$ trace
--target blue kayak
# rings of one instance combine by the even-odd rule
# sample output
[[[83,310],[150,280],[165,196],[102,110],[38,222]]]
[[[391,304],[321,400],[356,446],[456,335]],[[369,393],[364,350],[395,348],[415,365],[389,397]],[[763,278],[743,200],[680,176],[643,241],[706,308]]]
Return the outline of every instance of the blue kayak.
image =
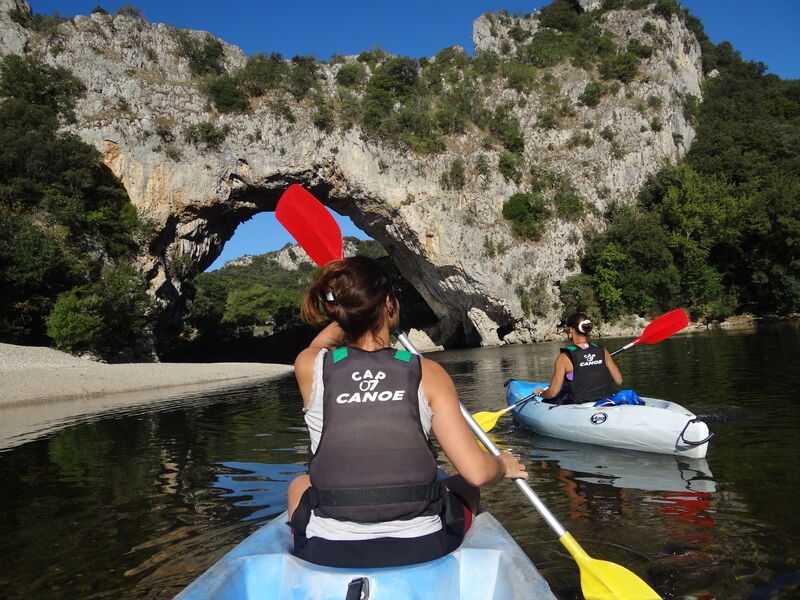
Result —
[[[370,600],[457,599],[492,600],[543,599],[556,600],[548,585],[530,560],[494,517],[485,511],[476,517],[460,548],[451,554],[433,561],[404,567],[373,569],[342,569],[317,566],[289,554],[292,542],[285,512],[244,540],[177,596],[175,600],[346,600],[351,582],[361,579],[361,598]]]
[[[677,455],[689,458],[704,459],[712,436],[706,424],[690,411],[677,403],[642,396],[643,405],[595,406],[593,402],[574,404],[557,405],[539,401],[528,401],[513,409],[514,417],[519,423],[541,435],[578,442],[631,450]],[[510,380],[507,386],[507,404],[513,405],[531,396],[537,387],[547,387],[550,383],[516,380]]]

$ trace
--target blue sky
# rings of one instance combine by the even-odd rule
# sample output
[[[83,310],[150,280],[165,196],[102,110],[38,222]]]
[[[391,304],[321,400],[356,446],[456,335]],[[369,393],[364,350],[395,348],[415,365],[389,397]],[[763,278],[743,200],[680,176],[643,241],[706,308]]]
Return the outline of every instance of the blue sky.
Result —
[[[409,0],[402,2],[387,2],[383,0],[301,1],[240,0],[234,3],[215,0],[141,0],[132,2],[93,0],[29,0],[35,13],[87,14],[98,4],[112,13],[123,4],[137,5],[149,21],[208,31],[230,43],[237,45],[247,54],[258,52],[279,52],[288,57],[298,54],[312,54],[325,61],[334,53],[353,54],[378,45],[394,54],[416,57],[431,56],[443,48],[458,44],[471,53],[471,22],[483,13],[504,9],[513,12],[527,13],[550,2],[542,0]],[[800,0],[684,0],[683,4],[703,22],[707,34],[715,44],[726,39],[747,59],[765,62],[770,71],[785,78],[800,78]],[[277,223],[272,213],[262,213],[239,227],[211,269],[218,268],[225,261],[246,254],[258,254],[278,248],[291,240]],[[346,219],[341,219],[343,234],[365,236]]]

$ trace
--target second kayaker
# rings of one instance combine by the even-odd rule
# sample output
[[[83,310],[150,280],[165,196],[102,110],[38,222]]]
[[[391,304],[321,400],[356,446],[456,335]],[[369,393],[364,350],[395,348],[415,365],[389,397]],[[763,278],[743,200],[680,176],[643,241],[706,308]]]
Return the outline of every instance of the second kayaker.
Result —
[[[363,256],[334,261],[323,267],[305,295],[301,309],[304,319],[311,324],[330,322],[295,360],[295,372],[302,396],[311,442],[310,472],[295,479],[288,488],[288,506],[296,556],[310,562],[335,567],[368,568],[398,566],[434,560],[458,548],[477,510],[480,486],[494,484],[505,478],[528,478],[524,466],[517,457],[505,452],[497,459],[481,449],[462,416],[454,384],[442,367],[433,361],[390,347],[390,333],[398,326],[400,308],[388,275],[379,262]],[[460,475],[437,482],[437,459],[429,438],[430,430]]]
[[[546,388],[537,387],[535,393],[545,400],[553,400],[558,404],[592,402],[598,402],[611,397],[614,393],[614,384],[621,385],[623,378],[611,355],[604,347],[589,341],[589,336],[594,326],[586,314],[578,312],[571,315],[567,320],[564,330],[571,343],[562,349],[556,359],[550,385]]]

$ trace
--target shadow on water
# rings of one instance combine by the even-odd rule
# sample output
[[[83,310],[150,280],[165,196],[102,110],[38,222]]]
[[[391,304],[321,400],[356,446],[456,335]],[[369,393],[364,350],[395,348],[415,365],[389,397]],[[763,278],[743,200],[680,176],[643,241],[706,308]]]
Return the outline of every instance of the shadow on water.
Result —
[[[70,422],[0,453],[0,598],[170,598],[255,529],[284,510],[287,483],[306,468],[308,441],[295,383],[289,377],[251,388],[186,398]],[[493,433],[500,446],[513,448],[527,458],[533,487],[556,516],[592,556],[621,564],[643,577],[667,598],[792,598],[800,579],[800,520],[790,499],[800,494],[800,475],[792,463],[800,453],[796,390],[800,380],[793,358],[800,354],[798,327],[785,325],[748,332],[712,332],[680,337],[624,354],[619,361],[628,385],[644,395],[674,400],[710,418],[715,436],[706,460],[691,460],[582,445],[536,436],[504,417]],[[547,377],[559,343],[445,352],[432,355],[452,374],[465,405],[473,411],[502,409],[504,379]],[[526,551],[562,600],[579,598],[578,572],[571,558],[514,487],[507,484],[484,490],[483,501]]]

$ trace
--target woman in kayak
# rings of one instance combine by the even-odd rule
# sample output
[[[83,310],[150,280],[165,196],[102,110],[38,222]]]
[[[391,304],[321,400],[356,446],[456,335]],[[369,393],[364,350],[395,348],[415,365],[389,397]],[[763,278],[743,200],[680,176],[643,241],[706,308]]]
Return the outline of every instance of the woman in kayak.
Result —
[[[390,347],[390,334],[399,324],[399,305],[388,275],[376,260],[365,257],[353,257],[335,261],[322,268],[306,294],[301,307],[303,318],[312,325],[331,321],[296,358],[295,369],[311,439],[309,474],[296,478],[288,488],[288,506],[296,556],[326,566],[367,568],[404,565],[432,560],[457,549],[477,510],[480,486],[494,484],[505,478],[527,478],[524,464],[507,452],[496,458],[481,450],[462,416],[454,384],[439,363]],[[460,474],[438,483],[436,456],[428,438],[431,429],[445,454]]]
[[[579,403],[604,400],[614,394],[613,384],[620,385],[623,380],[620,372],[609,352],[600,345],[587,341],[593,326],[591,320],[583,313],[573,313],[566,322],[565,331],[571,344],[561,349],[555,363],[550,385],[546,388],[537,387],[534,392],[546,400],[555,400],[556,404],[571,403]]]

